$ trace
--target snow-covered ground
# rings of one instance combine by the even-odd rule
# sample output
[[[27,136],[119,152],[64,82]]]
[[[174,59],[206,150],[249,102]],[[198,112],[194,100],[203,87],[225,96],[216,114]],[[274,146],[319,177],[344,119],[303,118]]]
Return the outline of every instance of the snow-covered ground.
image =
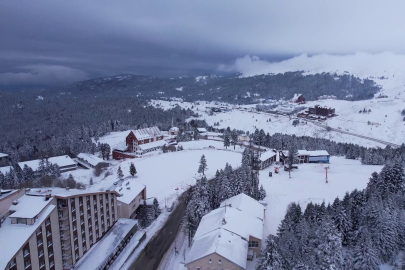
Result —
[[[330,164],[302,164],[298,165],[299,169],[293,170],[290,179],[288,172],[281,170],[280,174],[274,174],[274,165],[260,172],[260,182],[268,193],[265,199],[268,204],[266,214],[264,232],[264,237],[270,234],[276,234],[279,225],[285,214],[287,207],[291,202],[295,202],[299,203],[303,211],[309,202],[318,203],[325,201],[326,204],[331,203],[337,197],[343,198],[344,194],[355,189],[364,189],[368,182],[372,172],[381,170],[382,166],[363,165],[357,160],[349,160],[342,157],[336,157],[332,156],[330,160]],[[325,167],[329,167],[328,174],[328,183],[325,183]],[[273,171],[273,176],[269,177],[269,171]]]
[[[328,100],[310,101],[305,105],[310,107],[318,104],[324,106],[335,108],[337,117],[329,119],[322,123],[337,129],[382,140],[393,143],[400,144],[404,141],[405,135],[405,123],[400,113],[405,107],[405,95],[403,99],[376,99],[352,102],[341,100]],[[323,128],[310,123],[293,126],[292,121],[288,116],[276,115],[261,112],[259,113],[254,110],[255,105],[251,105],[239,106],[244,109],[233,108],[230,112],[217,113],[210,116],[206,111],[206,107],[218,106],[213,102],[193,102],[195,103],[153,100],[151,104],[157,106],[159,103],[161,107],[167,109],[176,104],[184,108],[190,108],[202,116],[198,119],[205,119],[208,125],[214,125],[214,123],[219,123],[219,128],[225,128],[229,127],[251,132],[258,128],[270,133],[271,135],[275,133],[292,134],[330,139],[339,142],[343,142],[354,143],[368,147],[372,146],[385,147],[385,145],[353,136],[332,131],[328,132]],[[362,109],[371,110],[371,113],[358,113]],[[368,125],[369,120],[373,125]],[[234,106],[228,105],[231,109]]]
[[[186,150],[177,152],[162,154],[144,158],[128,159],[121,162],[117,161],[115,165],[110,166],[100,177],[95,177],[92,170],[80,170],[68,172],[63,175],[66,177],[71,173],[75,180],[88,185],[90,177],[93,177],[94,185],[86,187],[90,190],[108,189],[115,186],[113,184],[117,179],[117,173],[118,167],[120,165],[125,177],[129,177],[129,167],[131,162],[134,162],[137,170],[137,174],[133,180],[145,185],[146,189],[147,197],[156,197],[162,207],[165,205],[170,205],[173,200],[191,185],[195,184],[200,158],[204,154],[207,160],[208,166],[207,177],[212,179],[217,169],[224,168],[227,162],[234,167],[239,166],[241,161],[241,154],[237,152],[206,148],[207,141],[194,141],[196,142],[184,143],[184,148],[187,149],[187,147],[202,150]],[[210,141],[210,145],[213,144],[220,148],[219,142]],[[105,172],[109,172],[112,175],[105,177]],[[242,150],[236,148],[239,152]]]

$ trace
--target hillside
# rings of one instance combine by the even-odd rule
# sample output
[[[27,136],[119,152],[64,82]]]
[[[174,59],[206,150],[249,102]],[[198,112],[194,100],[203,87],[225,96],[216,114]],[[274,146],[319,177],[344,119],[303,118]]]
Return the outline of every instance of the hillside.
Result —
[[[161,99],[169,99],[176,98],[186,101],[206,100],[211,101],[223,101],[236,104],[249,104],[258,99],[271,97],[277,99],[283,98],[288,99],[298,92],[304,94],[308,100],[315,100],[321,95],[336,95],[339,99],[352,100],[362,100],[371,98],[381,89],[371,80],[363,80],[347,74],[336,75],[327,73],[321,74],[305,75],[299,71],[285,73],[261,75],[250,77],[241,77],[236,74],[223,77],[212,75],[208,75],[193,77],[162,78],[134,75],[123,75],[111,77],[94,79],[77,83],[63,90],[83,97],[102,96],[113,96]]]

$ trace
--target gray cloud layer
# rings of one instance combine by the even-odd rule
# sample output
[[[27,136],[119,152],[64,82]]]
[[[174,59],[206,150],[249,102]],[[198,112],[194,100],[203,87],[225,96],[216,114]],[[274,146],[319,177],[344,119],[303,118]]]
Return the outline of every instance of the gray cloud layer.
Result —
[[[90,77],[129,73],[169,76],[191,75],[218,70],[219,65],[223,70],[237,58],[249,54],[272,62],[305,53],[310,55],[323,53],[344,54],[360,51],[375,53],[386,51],[405,53],[404,17],[405,1],[348,0],[334,1],[311,0],[303,1],[246,1],[232,0],[210,1],[185,1],[175,0],[137,1],[75,0],[69,1],[22,0],[20,1],[0,1],[0,85],[51,84],[46,81],[57,73],[65,74],[65,79],[56,81],[62,83]],[[32,72],[21,80],[21,67],[50,67],[53,72]]]

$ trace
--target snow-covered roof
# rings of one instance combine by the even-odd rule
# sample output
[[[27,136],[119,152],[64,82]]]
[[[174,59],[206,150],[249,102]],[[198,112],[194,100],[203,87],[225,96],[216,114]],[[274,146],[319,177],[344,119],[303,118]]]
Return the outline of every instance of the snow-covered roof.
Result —
[[[4,153],[0,153],[0,158],[7,157],[8,155]]]
[[[53,164],[57,164],[59,167],[72,166],[76,165],[76,164],[69,156],[65,155],[61,156],[60,156],[48,158],[48,162]],[[35,171],[38,170],[40,160],[38,159],[39,160],[34,160],[23,162],[19,162],[18,164],[21,169],[25,168],[24,167],[24,165],[26,165],[31,168]]]
[[[142,140],[149,139],[153,138],[157,136],[163,136],[163,135],[159,129],[159,128],[155,126],[153,127],[136,130],[132,130],[132,131],[138,140]]]
[[[220,207],[224,207],[226,203],[226,205],[232,205],[229,207],[232,207],[244,212],[245,213],[257,218],[264,220],[264,211],[266,208],[261,204],[257,201],[249,196],[248,196],[243,193],[240,194],[232,197],[226,200],[221,203]]]
[[[125,142],[120,142],[120,143],[116,145],[113,149],[114,150],[123,151],[127,151],[128,148]]]
[[[197,128],[198,132],[201,133],[207,133],[207,130],[204,128]]]
[[[154,199],[156,198],[152,197],[150,198],[148,198],[144,200],[142,199],[140,203],[141,204],[143,205],[145,201],[146,203],[146,205],[153,205]]]
[[[330,154],[325,150],[316,150],[312,151],[304,150],[298,150],[298,155],[307,156],[329,156]],[[288,150],[284,150],[286,151],[282,151],[285,156],[288,156]]]
[[[86,161],[91,165],[94,166],[98,165],[100,163],[107,163],[107,162],[96,156],[91,154],[85,153],[81,153],[77,155],[77,157]]]
[[[179,130],[179,128],[177,127],[171,127],[169,131],[174,132],[178,132]]]
[[[11,205],[9,209],[11,211],[15,211],[14,213],[9,216],[11,217],[22,218],[26,218],[30,219],[33,218],[39,214],[51,201],[51,199],[45,200],[45,197],[39,196],[24,195],[16,201],[18,201],[19,202],[15,205]]]
[[[161,147],[165,145],[167,143],[163,140],[158,140],[158,141],[142,144],[138,145],[142,150],[146,150],[157,147]]]
[[[72,196],[86,195],[89,194],[103,194],[107,192],[109,193],[113,192],[117,195],[119,194],[114,191],[115,190],[109,191],[100,191],[88,190],[74,189],[54,188],[38,189],[30,189],[30,191],[26,193],[31,195],[38,196],[44,196],[48,195],[55,196],[63,198],[68,198]]]
[[[186,264],[188,264],[202,258],[215,253],[223,257],[241,267],[244,269],[246,268],[246,260],[248,249],[248,242],[237,235],[224,229],[218,229],[197,238],[194,238],[192,246],[187,256],[186,260]]]
[[[296,94],[298,93],[294,94],[294,97],[290,100],[294,102],[297,101],[300,96],[302,96],[302,94]]]
[[[17,224],[11,224],[10,218],[8,218],[2,223],[2,227],[0,229],[0,238],[3,244],[0,245],[0,269],[6,269],[9,262],[15,255],[29,238],[38,228],[55,208],[55,205],[48,205],[44,211],[38,216],[38,218],[33,225]]]
[[[212,211],[204,216],[201,221],[199,225],[195,234],[195,237],[199,237],[207,233],[219,228],[223,228],[238,235],[247,239],[251,236],[261,239],[263,235],[263,221],[235,208],[226,206],[228,207],[222,207]]]
[[[276,156],[276,153],[271,150],[268,151],[264,152],[263,152],[259,158],[262,161],[264,161],[274,156]]]
[[[131,230],[138,224],[138,220],[128,219],[118,219],[111,229],[90,249],[88,253],[85,254],[75,266],[74,269],[81,269],[85,270],[90,269],[99,269],[110,257],[112,255],[117,251],[118,247]],[[133,237],[142,237],[145,232],[143,231],[137,231]]]
[[[134,180],[127,180],[122,183],[122,186],[116,188],[115,191],[119,193],[120,193],[120,197],[117,198],[118,201],[128,204],[132,202],[132,200],[136,198],[145,188],[145,185],[139,183]]]
[[[10,166],[6,166],[4,167],[0,167],[0,171],[4,176],[5,174],[10,172],[10,168],[11,169],[13,168]]]

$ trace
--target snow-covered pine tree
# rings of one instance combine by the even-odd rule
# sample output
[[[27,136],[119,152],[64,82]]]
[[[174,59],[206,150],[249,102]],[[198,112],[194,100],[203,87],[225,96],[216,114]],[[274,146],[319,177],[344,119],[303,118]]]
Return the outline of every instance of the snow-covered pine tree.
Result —
[[[132,177],[133,176],[137,173],[135,166],[133,162],[131,162],[129,171]]]
[[[152,206],[154,217],[155,220],[161,213],[161,210],[159,206],[159,204],[156,198],[154,198],[153,203],[153,208]]]
[[[38,164],[38,168],[37,171],[39,172],[40,176],[41,176],[45,175],[46,169],[46,161],[45,157],[41,157]]]
[[[110,158],[111,152],[111,148],[109,144],[105,144],[105,152],[106,160],[109,160]]]
[[[315,252],[317,260],[317,266],[321,269],[325,270],[334,269],[342,269],[343,259],[341,240],[341,235],[333,225],[333,222],[329,218],[325,218],[325,219],[319,227],[317,232],[319,244],[315,248]]]
[[[205,171],[208,169],[207,165],[207,161],[205,157],[205,155],[202,155],[200,160],[200,164],[198,169],[198,173],[205,175]]]
[[[144,200],[143,205],[141,205],[139,217],[139,224],[141,228],[145,228],[149,226],[150,224],[150,222],[148,216],[148,207],[146,203]]]
[[[282,259],[277,249],[276,238],[275,236],[269,235],[266,240],[266,245],[264,249],[262,251],[259,258],[258,262],[256,266],[256,270],[283,270]]]
[[[119,180],[123,180],[124,179],[124,175],[120,166],[119,167],[117,171],[117,179]]]
[[[227,147],[231,146],[230,145],[230,136],[228,132],[225,132],[224,135],[224,146],[227,150]]]
[[[355,245],[353,249],[353,269],[358,270],[379,270],[380,262],[378,258],[378,254],[375,249],[371,241],[371,237],[368,232],[366,228],[362,228],[359,234],[359,238]]]
[[[288,164],[290,167],[295,163],[297,162],[298,151],[296,141],[294,140],[293,139],[288,148],[288,156],[287,158]]]
[[[261,185],[259,191],[259,195],[258,199],[260,200],[264,200],[264,199],[266,196],[266,191],[263,187],[263,185]]]
[[[337,197],[332,205],[331,217],[335,226],[337,230],[341,235],[342,239],[342,243],[346,245],[348,244],[348,235],[351,228],[351,225],[349,220],[347,217],[346,211],[341,204],[340,200]]]
[[[233,129],[231,133],[231,142],[234,147],[235,150],[235,147],[238,141],[238,135],[235,129]]]

